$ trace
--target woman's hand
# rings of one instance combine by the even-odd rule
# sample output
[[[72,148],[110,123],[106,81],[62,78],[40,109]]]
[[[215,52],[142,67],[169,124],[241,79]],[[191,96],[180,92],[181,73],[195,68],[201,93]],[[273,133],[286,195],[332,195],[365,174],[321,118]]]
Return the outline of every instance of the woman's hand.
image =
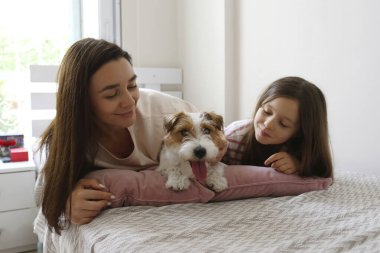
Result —
[[[296,173],[299,169],[300,161],[299,163],[298,159],[286,152],[279,152],[270,156],[264,163],[267,166],[269,166],[280,172],[287,174],[291,174]]]
[[[90,222],[99,214],[101,210],[110,205],[110,201],[115,198],[104,186],[100,184],[94,179],[81,179],[76,185],[74,189],[71,194],[71,206],[70,204],[70,197],[66,203],[66,215],[68,216],[72,224],[85,224]],[[72,211],[70,213],[70,206]]]

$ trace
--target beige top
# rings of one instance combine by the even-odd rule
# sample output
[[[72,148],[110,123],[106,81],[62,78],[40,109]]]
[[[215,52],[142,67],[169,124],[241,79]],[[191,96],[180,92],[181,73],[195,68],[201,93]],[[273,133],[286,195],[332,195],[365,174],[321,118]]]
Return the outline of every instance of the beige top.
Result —
[[[164,128],[163,124],[164,120],[164,116],[180,111],[193,112],[198,110],[191,104],[181,99],[157,91],[140,88],[140,97],[137,103],[136,116],[136,123],[128,128],[134,143],[134,150],[127,158],[119,158],[115,156],[103,146],[99,144],[99,149],[95,159],[95,165],[104,168],[139,170],[151,167],[158,164],[158,157],[164,133]]]

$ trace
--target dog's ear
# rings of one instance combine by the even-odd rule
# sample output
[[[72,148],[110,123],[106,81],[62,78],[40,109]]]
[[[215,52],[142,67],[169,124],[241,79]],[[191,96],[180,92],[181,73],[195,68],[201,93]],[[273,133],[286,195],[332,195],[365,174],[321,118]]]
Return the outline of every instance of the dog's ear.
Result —
[[[169,115],[164,118],[164,126],[167,133],[171,131],[178,122],[179,119],[186,116],[184,112],[179,112],[177,113],[176,113]]]
[[[223,131],[223,127],[224,123],[223,118],[222,116],[213,112],[204,112],[202,115],[205,119],[210,120],[212,123],[218,130]]]

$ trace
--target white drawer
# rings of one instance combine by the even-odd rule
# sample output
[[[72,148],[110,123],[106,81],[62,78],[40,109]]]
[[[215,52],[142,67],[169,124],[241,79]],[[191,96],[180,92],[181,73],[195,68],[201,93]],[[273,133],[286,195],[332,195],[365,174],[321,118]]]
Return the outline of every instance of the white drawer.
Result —
[[[27,209],[5,212],[0,212],[0,251],[7,249],[32,245],[36,245],[37,241],[37,236],[33,232],[33,222],[36,216],[37,212],[37,208],[31,208]]]
[[[34,193],[35,175],[35,171],[23,171],[21,172],[4,173],[0,173],[0,212],[3,211],[33,207],[35,206]]]

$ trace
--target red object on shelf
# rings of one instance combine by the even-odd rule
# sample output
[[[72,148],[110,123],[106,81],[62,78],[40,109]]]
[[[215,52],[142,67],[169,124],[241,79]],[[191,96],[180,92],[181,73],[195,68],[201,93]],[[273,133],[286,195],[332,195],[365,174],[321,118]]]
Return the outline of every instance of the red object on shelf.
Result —
[[[4,140],[0,139],[0,146],[8,147],[13,146],[17,145],[16,144],[16,140],[14,139],[8,140]]]
[[[11,162],[28,161],[28,153],[27,149],[23,148],[12,148],[10,149],[11,153],[10,155],[11,161]]]

